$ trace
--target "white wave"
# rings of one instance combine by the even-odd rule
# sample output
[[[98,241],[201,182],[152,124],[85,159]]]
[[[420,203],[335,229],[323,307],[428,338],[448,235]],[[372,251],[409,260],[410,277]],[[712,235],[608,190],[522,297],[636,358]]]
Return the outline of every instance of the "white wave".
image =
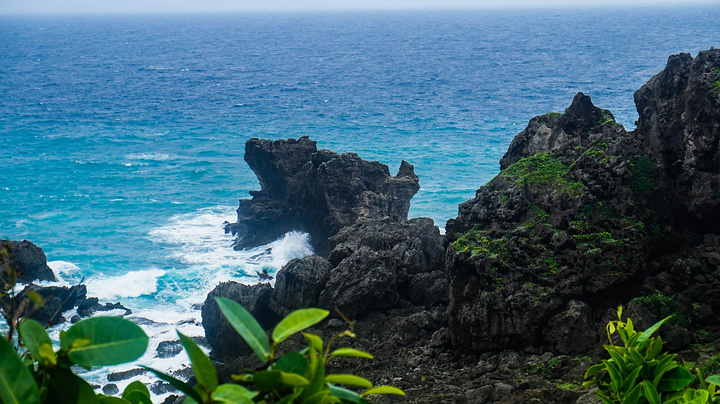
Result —
[[[70,262],[57,260],[55,261],[48,261],[47,264],[52,270],[57,280],[56,282],[40,282],[38,286],[69,286],[82,278],[82,271],[78,266]]]
[[[95,275],[85,281],[89,296],[97,297],[102,300],[107,300],[126,297],[137,297],[152,294],[157,291],[158,283],[158,279],[167,272],[156,268],[134,271],[118,276],[113,276]]]
[[[176,156],[168,154],[160,153],[154,153],[150,152],[148,153],[139,153],[129,154],[125,156],[126,159],[133,160],[143,160],[160,161],[164,161],[171,160],[176,158]]]

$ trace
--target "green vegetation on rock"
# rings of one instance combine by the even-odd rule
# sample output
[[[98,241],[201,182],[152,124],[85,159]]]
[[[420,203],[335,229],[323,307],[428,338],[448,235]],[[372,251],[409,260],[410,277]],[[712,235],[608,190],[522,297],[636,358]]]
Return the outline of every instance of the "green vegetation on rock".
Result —
[[[504,238],[488,238],[484,232],[476,229],[472,229],[461,236],[452,243],[452,247],[459,252],[470,252],[472,256],[482,256],[496,258],[503,264],[507,264],[509,258],[508,245],[508,239]]]
[[[568,167],[548,153],[538,153],[521,159],[504,170],[499,175],[512,178],[518,186],[541,185],[558,185],[561,191],[568,192],[572,194],[579,194],[584,187],[582,182],[567,180],[564,176],[568,171]]]
[[[655,187],[653,175],[655,168],[655,164],[651,157],[646,155],[636,159],[631,160],[629,165],[632,178],[631,183],[631,188],[636,195],[645,196],[655,190]]]

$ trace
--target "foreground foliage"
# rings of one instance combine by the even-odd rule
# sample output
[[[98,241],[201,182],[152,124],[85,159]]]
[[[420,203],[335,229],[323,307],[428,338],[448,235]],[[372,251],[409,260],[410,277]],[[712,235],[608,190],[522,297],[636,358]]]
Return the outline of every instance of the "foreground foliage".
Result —
[[[674,355],[663,351],[663,342],[661,338],[652,336],[670,317],[661,320],[644,331],[636,331],[631,320],[622,321],[622,308],[618,308],[618,320],[609,322],[606,327],[609,343],[603,347],[609,353],[610,358],[590,367],[586,373],[584,386],[597,386],[595,394],[604,404],[683,403],[691,404],[720,403],[720,392],[716,391],[720,381],[720,376],[714,375],[706,378],[702,371],[698,368],[699,388],[689,387],[694,377],[686,366],[677,362]],[[623,345],[614,344],[618,337]]]
[[[265,364],[259,370],[244,370],[232,377],[237,383],[219,384],[214,365],[198,345],[190,338],[178,332],[180,342],[189,357],[197,384],[193,386],[155,369],[147,369],[185,394],[185,403],[237,403],[284,403],[322,404],[327,403],[368,403],[365,397],[374,394],[405,394],[402,390],[389,386],[375,386],[368,380],[355,375],[326,373],[326,364],[336,357],[354,357],[372,359],[371,354],[350,348],[339,348],[331,351],[331,346],[338,338],[355,336],[351,329],[339,334],[325,344],[318,335],[303,333],[308,346],[300,352],[290,352],[276,359],[276,346],[290,337],[318,323],[328,316],[329,311],[313,308],[297,310],[282,319],[273,331],[271,341],[252,315],[236,302],[223,298],[215,298],[223,315]],[[73,371],[73,367],[78,366],[89,370],[93,367],[114,365],[134,361],[143,355],[148,345],[148,337],[139,326],[130,321],[115,317],[93,317],[78,322],[60,334],[60,347],[56,350],[44,326],[29,318],[23,318],[23,314],[33,313],[26,299],[19,303],[14,291],[17,275],[11,265],[9,271],[1,280],[3,289],[0,293],[1,312],[8,326],[0,340],[0,404],[152,404],[148,388],[139,381],[130,383],[119,398],[95,393],[93,388]],[[33,305],[39,307],[44,303],[37,295]],[[362,394],[341,385],[364,389]]]

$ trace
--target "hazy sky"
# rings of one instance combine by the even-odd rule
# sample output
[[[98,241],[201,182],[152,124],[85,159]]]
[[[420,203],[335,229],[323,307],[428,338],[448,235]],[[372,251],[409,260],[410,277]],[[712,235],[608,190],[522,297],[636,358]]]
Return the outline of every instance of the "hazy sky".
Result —
[[[0,0],[0,14],[24,14],[129,13],[206,12],[283,11],[344,10],[432,9],[477,8],[552,7],[558,8],[567,6],[582,7],[652,6],[665,5],[712,4],[720,5],[720,0],[535,0],[44,0]]]

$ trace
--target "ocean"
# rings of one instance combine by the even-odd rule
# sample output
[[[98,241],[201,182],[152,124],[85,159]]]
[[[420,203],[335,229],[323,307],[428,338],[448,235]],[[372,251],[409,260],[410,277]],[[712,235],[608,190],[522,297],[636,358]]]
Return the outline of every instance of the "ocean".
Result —
[[[720,4],[703,7],[478,11],[359,12],[204,15],[0,17],[0,238],[29,240],[43,248],[62,285],[85,281],[90,295],[131,308],[135,319],[153,336],[149,351],[138,363],[172,371],[188,361],[183,355],[166,359],[155,358],[158,342],[176,339],[175,328],[194,336],[203,336],[198,305],[219,281],[256,282],[255,270],[266,269],[273,274],[289,259],[313,253],[304,234],[291,232],[273,243],[272,255],[261,254],[266,248],[233,252],[232,237],[223,233],[222,221],[234,221],[237,201],[260,186],[243,159],[245,141],[252,137],[275,139],[308,135],[322,147],[386,163],[394,174],[403,159],[414,165],[422,187],[412,201],[410,217],[429,216],[440,226],[457,214],[457,207],[499,171],[498,161],[513,138],[534,115],[565,109],[579,90],[591,96],[595,105],[611,110],[620,124],[632,130],[637,115],[631,94],[663,67],[670,54],[698,51],[720,45]],[[84,374],[92,382],[103,384],[107,369]],[[110,369],[115,372],[137,366],[131,363]]]

